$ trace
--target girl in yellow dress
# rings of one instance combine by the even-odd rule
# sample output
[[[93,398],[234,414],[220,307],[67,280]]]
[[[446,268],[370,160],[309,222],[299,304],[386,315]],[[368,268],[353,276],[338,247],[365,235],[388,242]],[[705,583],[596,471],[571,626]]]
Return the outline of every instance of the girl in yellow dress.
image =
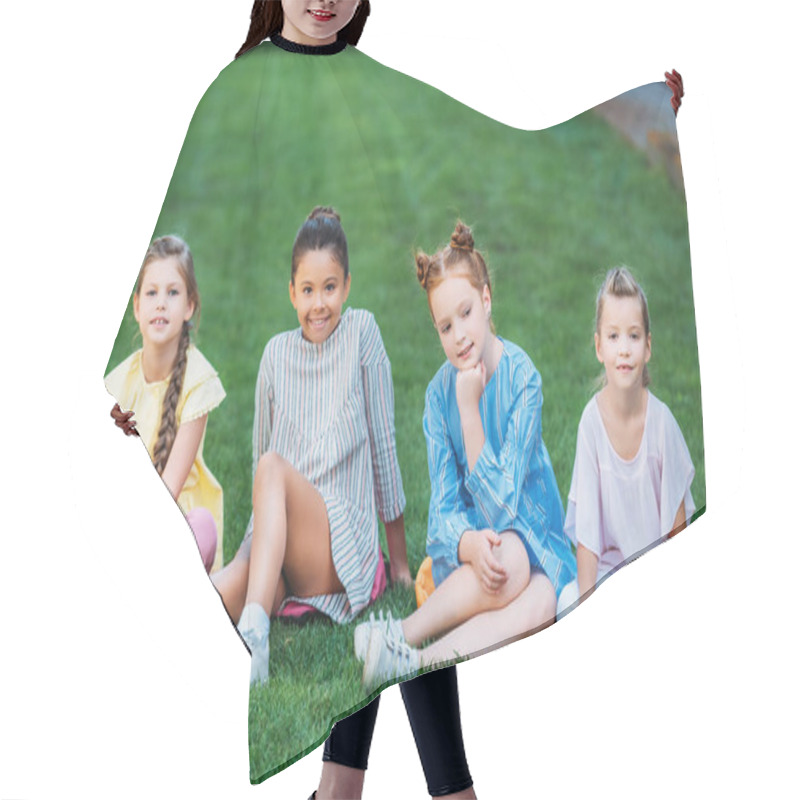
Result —
[[[222,488],[203,460],[203,445],[208,413],[222,402],[226,394],[214,368],[191,342],[192,319],[199,312],[200,300],[191,252],[185,242],[176,236],[164,236],[154,241],[148,249],[138,276],[133,299],[134,314],[142,337],[142,346],[106,376],[105,385],[125,412],[115,409],[115,419],[123,418],[132,432],[134,424],[166,486],[181,508],[194,534],[206,571],[213,571],[222,565],[223,501]]]

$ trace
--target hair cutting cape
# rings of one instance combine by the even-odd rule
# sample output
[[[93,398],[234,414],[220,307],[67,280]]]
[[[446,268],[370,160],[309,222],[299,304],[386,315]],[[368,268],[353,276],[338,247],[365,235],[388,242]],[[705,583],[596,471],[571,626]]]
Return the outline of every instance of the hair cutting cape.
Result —
[[[425,558],[431,490],[422,421],[426,387],[445,359],[414,271],[414,250],[431,252],[446,243],[458,217],[469,223],[493,274],[493,317],[499,335],[528,353],[542,378],[541,432],[551,458],[563,510],[570,506],[582,415],[592,398],[600,370],[593,343],[596,292],[608,267],[627,265],[648,294],[653,340],[651,389],[673,414],[692,459],[694,518],[706,508],[700,387],[685,201],[670,90],[662,82],[643,86],[547,130],[516,130],[484,116],[431,87],[381,65],[352,47],[330,55],[294,53],[267,41],[225,68],[203,97],[192,120],[154,234],[183,236],[193,253],[203,310],[194,341],[219,375],[228,397],[209,416],[203,456],[224,490],[224,563],[232,560],[251,518],[253,397],[260,360],[268,339],[299,324],[288,297],[292,244],[298,228],[316,204],[336,207],[348,238],[352,284],[348,305],[374,314],[392,368],[397,452],[406,495],[405,524],[412,576]],[[258,783],[322,743],[332,724],[375,696],[361,686],[361,666],[353,654],[353,626],[373,609],[388,609],[403,617],[417,607],[413,589],[395,587],[353,621],[338,625],[319,613],[299,622],[273,618],[269,684],[251,688],[249,722],[251,780]],[[128,308],[108,363],[111,369],[134,350],[136,325]],[[619,559],[618,568],[664,538],[660,529],[641,548]],[[530,684],[520,691],[535,691],[536,665],[530,664]]]

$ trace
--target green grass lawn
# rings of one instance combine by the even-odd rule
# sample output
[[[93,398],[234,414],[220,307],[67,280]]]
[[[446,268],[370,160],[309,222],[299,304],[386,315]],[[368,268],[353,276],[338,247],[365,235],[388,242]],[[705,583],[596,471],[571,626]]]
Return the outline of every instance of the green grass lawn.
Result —
[[[350,247],[352,286],[349,305],[369,309],[376,315],[393,368],[398,452],[407,497],[406,528],[412,572],[424,557],[429,490],[425,444],[421,424],[425,386],[444,359],[414,272],[413,251],[418,246],[430,251],[447,241],[458,215],[473,226],[477,244],[486,254],[494,276],[494,316],[498,333],[524,347],[543,376],[543,432],[564,500],[569,489],[578,421],[600,370],[592,344],[595,291],[606,268],[625,262],[642,282],[650,301],[653,339],[652,391],[669,405],[683,431],[696,468],[693,494],[699,510],[706,504],[699,378],[685,202],[660,168],[655,168],[604,122],[590,113],[536,135],[507,129],[392,73],[348,96],[349,111],[310,82],[308,106],[320,110],[309,119],[279,79],[267,84],[254,122],[249,74],[229,69],[204,100],[191,129],[154,234],[183,235],[194,253],[203,308],[196,343],[220,373],[228,398],[209,418],[204,457],[225,490],[225,562],[233,558],[250,516],[253,392],[261,352],[270,336],[298,325],[287,291],[293,235],[314,204],[332,204],[341,212]],[[271,631],[271,684],[250,693],[251,774],[258,780],[297,758],[326,737],[332,708],[342,713],[366,702],[352,648],[352,625],[339,627],[320,621],[301,626],[276,620]],[[136,345],[136,327],[129,307],[108,365],[121,361]],[[414,609],[412,592],[393,588],[376,605],[403,615]],[[383,109],[383,94],[407,95],[405,118]],[[337,80],[343,80],[352,64],[341,61]],[[431,120],[438,121],[438,137],[430,135]],[[334,148],[318,144],[343,141]]]

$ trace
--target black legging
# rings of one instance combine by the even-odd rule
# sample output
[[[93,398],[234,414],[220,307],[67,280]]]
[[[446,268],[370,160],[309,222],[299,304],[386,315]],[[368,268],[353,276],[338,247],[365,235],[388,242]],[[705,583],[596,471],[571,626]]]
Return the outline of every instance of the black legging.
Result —
[[[466,759],[461,727],[456,670],[454,666],[426,673],[412,680],[401,683],[400,688],[422,765],[430,795],[436,797],[464,790],[473,785]],[[324,746],[323,760],[366,771],[380,696],[365,707],[335,724]]]

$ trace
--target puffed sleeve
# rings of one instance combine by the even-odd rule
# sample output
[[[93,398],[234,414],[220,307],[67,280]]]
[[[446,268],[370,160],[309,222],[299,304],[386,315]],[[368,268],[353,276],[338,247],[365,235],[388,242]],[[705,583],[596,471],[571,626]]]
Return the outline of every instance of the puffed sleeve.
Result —
[[[672,532],[673,524],[681,503],[684,503],[686,522],[690,521],[691,517],[695,510],[695,506],[690,489],[695,472],[688,448],[679,426],[666,404],[664,408],[665,415],[661,442],[662,466],[660,494],[661,524],[661,535],[665,536]]]
[[[433,578],[436,585],[460,565],[458,557],[458,547],[463,533],[471,527],[465,503],[460,491],[461,483],[453,446],[447,430],[447,416],[439,394],[431,383],[426,393],[423,426],[426,439],[431,490],[428,525],[427,552],[433,562]]]
[[[376,505],[379,516],[384,523],[395,520],[403,513],[406,501],[404,494],[396,447],[394,416],[394,399],[391,366],[383,344],[378,326],[372,314],[363,311],[363,320],[360,335],[360,361],[365,400],[365,406],[370,443]]]
[[[212,365],[193,347],[190,351],[184,383],[183,399],[178,412],[179,424],[190,422],[203,416],[221,404],[226,395],[221,381]]]
[[[580,544],[599,557],[602,553],[601,530],[602,526],[601,511],[602,506],[599,462],[596,447],[596,441],[585,411],[578,428],[575,458],[564,529],[566,534],[576,546]]]
[[[531,364],[514,375],[502,446],[498,453],[487,438],[476,463],[466,480],[466,487],[487,522],[487,526],[497,531],[513,528],[515,521],[524,483],[531,467],[535,451],[541,447],[541,413],[542,403],[541,380],[538,372]],[[545,533],[548,528],[545,513],[542,509],[542,522]]]

